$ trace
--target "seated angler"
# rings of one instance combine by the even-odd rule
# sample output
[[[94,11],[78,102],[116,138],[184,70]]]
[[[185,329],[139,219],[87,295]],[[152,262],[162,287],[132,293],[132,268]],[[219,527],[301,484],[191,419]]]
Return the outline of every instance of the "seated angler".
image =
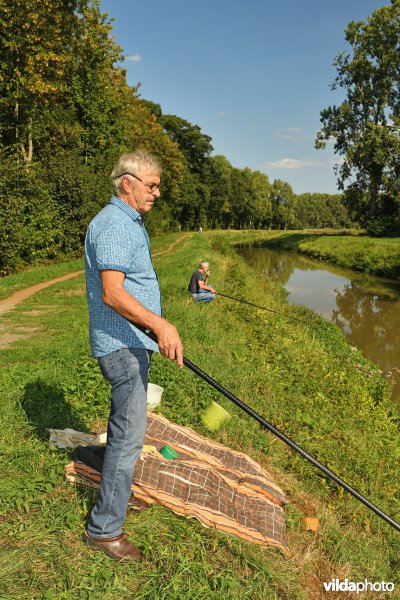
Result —
[[[205,261],[201,261],[197,270],[193,274],[189,283],[188,290],[192,295],[195,300],[199,302],[210,302],[216,298],[217,291],[212,287],[208,285],[208,281],[210,274],[209,263]]]

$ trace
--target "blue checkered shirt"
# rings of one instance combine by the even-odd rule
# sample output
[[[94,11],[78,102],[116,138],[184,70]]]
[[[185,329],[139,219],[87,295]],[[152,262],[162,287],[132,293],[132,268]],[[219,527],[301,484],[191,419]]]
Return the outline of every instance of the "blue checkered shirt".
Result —
[[[149,310],[161,316],[161,298],[158,280],[151,257],[149,239],[140,214],[117,196],[112,196],[110,203],[101,210],[89,224],[85,241],[85,264],[87,295],[89,314],[89,330],[92,355],[99,358],[123,347],[145,348],[157,351],[158,346],[123,317],[103,303],[100,271],[107,269],[125,272],[124,289]]]

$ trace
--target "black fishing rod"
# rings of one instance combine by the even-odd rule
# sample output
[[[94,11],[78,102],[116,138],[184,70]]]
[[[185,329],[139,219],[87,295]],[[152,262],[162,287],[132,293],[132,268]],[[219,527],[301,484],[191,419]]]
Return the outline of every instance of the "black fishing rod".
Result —
[[[222,293],[221,292],[217,292],[217,296],[222,296],[229,299],[255,307],[259,309],[265,310],[279,315],[284,317],[290,319],[309,325],[313,325],[312,321],[308,321],[291,316],[272,309],[254,304],[245,300],[236,298]]]
[[[327,467],[320,462],[260,415],[249,406],[224,387],[187,358],[183,356],[183,363],[186,366],[254,419],[260,424],[271,432],[334,481],[367,507],[398,531],[400,531],[400,525],[352,487],[343,480]],[[135,325],[151,339],[157,343],[157,338],[153,333]]]

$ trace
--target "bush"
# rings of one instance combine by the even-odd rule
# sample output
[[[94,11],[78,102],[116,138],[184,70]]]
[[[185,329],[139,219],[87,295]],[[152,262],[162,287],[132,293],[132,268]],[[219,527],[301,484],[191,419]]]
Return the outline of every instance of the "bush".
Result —
[[[398,216],[388,215],[374,217],[368,220],[366,224],[366,229],[368,234],[374,237],[380,237],[395,236],[400,234],[400,220]]]
[[[0,229],[3,233],[0,237],[0,276],[5,276],[21,267],[23,263],[21,256],[23,250],[25,238],[23,216],[23,199],[19,194],[11,193],[6,194],[1,194],[0,207]]]

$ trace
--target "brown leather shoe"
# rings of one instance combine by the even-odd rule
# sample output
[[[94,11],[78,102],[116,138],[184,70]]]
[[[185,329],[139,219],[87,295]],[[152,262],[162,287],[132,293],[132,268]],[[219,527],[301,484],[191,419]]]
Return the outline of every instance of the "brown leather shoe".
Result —
[[[149,504],[143,500],[136,497],[132,494],[129,499],[128,504],[128,509],[132,509],[133,510],[138,511],[146,509],[150,507],[150,504]]]
[[[120,561],[138,561],[142,560],[142,554],[138,548],[136,547],[125,538],[124,533],[114,538],[106,539],[96,539],[91,537],[85,532],[83,536],[83,542],[90,547],[103,552],[113,559]]]

